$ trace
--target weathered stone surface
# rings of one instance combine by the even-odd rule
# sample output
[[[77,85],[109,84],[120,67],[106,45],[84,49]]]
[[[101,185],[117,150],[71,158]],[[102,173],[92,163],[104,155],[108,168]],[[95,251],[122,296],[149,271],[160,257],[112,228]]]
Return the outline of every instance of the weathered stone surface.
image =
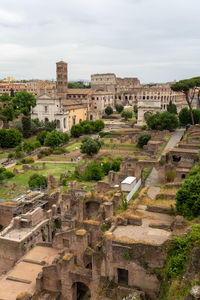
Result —
[[[172,230],[179,229],[183,228],[186,224],[186,221],[184,217],[182,216],[176,216],[171,226],[171,228]]]

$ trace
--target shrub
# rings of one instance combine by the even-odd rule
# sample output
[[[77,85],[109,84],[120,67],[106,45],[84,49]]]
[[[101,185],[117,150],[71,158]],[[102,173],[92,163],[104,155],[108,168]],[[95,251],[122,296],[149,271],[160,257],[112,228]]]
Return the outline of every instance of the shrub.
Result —
[[[127,120],[132,118],[133,114],[132,111],[126,110],[124,110],[121,115],[121,117],[125,119],[127,122]]]
[[[42,131],[37,134],[37,140],[41,143],[39,144],[44,145],[44,142],[48,132],[46,131]]]
[[[151,134],[147,133],[141,133],[139,136],[137,146],[141,148],[143,148],[144,145],[147,145],[148,142],[151,138]]]
[[[97,120],[93,122],[93,126],[96,132],[98,132],[104,129],[105,125],[103,121],[101,120]]]
[[[15,156],[14,153],[9,153],[8,156],[9,159],[15,158],[13,157]]]
[[[22,139],[22,135],[19,132],[19,131],[12,128],[7,130],[5,129],[0,129],[0,144],[2,148],[13,148],[20,144]]]
[[[147,129],[147,125],[143,125],[139,128],[142,130],[146,130]]]
[[[167,105],[167,111],[171,113],[177,114],[177,108],[175,104],[174,105],[170,99],[169,105]]]
[[[16,176],[12,173],[14,172],[9,171],[5,170],[7,171],[3,171],[5,172],[3,173],[6,179],[7,178],[8,179],[13,177]]]
[[[14,177],[15,175],[12,173],[14,172],[8,171],[4,168],[0,168],[0,181],[4,181],[2,180],[7,179]]]
[[[23,158],[24,157],[24,153],[21,151],[16,151],[15,154],[15,158],[18,159]]]
[[[101,142],[97,139],[93,139],[89,137],[85,137],[82,142],[81,147],[80,146],[81,153],[85,153],[89,155],[97,154],[101,147]]]
[[[120,169],[121,160],[119,159],[114,159],[112,162],[111,166],[111,170],[116,171],[114,172],[118,172]]]
[[[44,156],[40,153],[38,155],[37,153],[37,158],[40,159]]]
[[[104,175],[103,171],[101,167],[100,163],[99,163],[95,161],[90,161],[92,162],[89,162],[84,172],[83,177],[86,181],[94,180],[97,181],[102,179]]]
[[[71,127],[71,131],[70,131],[72,136],[75,137],[80,137],[82,135],[83,131],[83,127],[82,126],[78,124],[79,125],[74,125]]]
[[[199,216],[200,212],[200,167],[198,166],[199,167],[193,169],[189,174],[182,185],[179,189],[176,195],[176,205],[177,213],[182,215],[191,219],[195,217]]]
[[[107,106],[105,109],[105,111],[106,115],[110,115],[113,114],[113,110],[111,106]]]
[[[122,112],[124,108],[123,105],[119,104],[116,104],[115,107],[117,112],[120,113]]]
[[[47,180],[45,176],[37,174],[32,175],[29,179],[28,184],[30,189],[33,190],[33,189],[43,187],[41,188],[46,188],[47,184]]]
[[[23,164],[29,164],[34,163],[34,158],[32,157],[28,157],[21,160],[22,165]]]
[[[48,132],[44,141],[44,145],[47,146],[51,146],[51,147],[55,146],[59,146],[59,145],[68,141],[69,140],[69,136],[65,133],[62,133],[58,131],[55,130],[51,132]]]
[[[173,182],[176,176],[176,171],[174,170],[168,170],[165,174],[165,178],[167,182]]]
[[[158,113],[152,115],[148,115],[146,119],[148,127],[154,130],[172,130],[178,127],[178,120],[175,114],[170,113],[167,111],[161,113],[160,112],[156,112]]]

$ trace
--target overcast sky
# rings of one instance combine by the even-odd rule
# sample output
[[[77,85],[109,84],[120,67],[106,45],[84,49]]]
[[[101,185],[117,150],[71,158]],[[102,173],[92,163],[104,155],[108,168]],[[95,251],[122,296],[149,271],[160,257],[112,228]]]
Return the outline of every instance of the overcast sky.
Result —
[[[55,62],[61,60],[68,61],[69,79],[73,80],[80,79],[90,79],[90,74],[97,73],[113,72],[120,77],[137,77],[143,82],[162,82],[182,79],[200,75],[200,0],[62,0],[0,0],[0,78],[11,76],[19,79],[28,78],[50,79],[55,78]]]

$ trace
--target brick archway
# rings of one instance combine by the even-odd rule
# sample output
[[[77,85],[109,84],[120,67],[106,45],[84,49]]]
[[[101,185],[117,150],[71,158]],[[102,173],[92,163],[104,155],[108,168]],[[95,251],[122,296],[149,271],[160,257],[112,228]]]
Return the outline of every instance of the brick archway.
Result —
[[[72,300],[87,300],[91,299],[91,293],[90,289],[85,283],[81,282],[74,282],[72,286]]]

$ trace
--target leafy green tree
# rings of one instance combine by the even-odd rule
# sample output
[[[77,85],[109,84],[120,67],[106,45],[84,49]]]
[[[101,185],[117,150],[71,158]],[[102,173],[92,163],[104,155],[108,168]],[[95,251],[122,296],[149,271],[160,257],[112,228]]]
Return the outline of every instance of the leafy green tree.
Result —
[[[120,169],[121,160],[116,158],[116,159],[113,160],[111,166],[111,170],[116,171],[114,172],[118,172]]]
[[[30,189],[33,190],[36,188],[41,188],[39,187],[46,188],[47,186],[47,180],[45,176],[37,174],[32,175],[29,179],[28,184]]]
[[[8,121],[13,121],[15,113],[14,112],[13,106],[11,105],[6,105],[2,110],[1,112],[4,117],[5,115],[5,117],[8,123]]]
[[[11,87],[10,92],[10,96],[12,99],[15,95],[14,91]]]
[[[180,125],[184,126],[188,124],[191,124],[191,117],[189,109],[186,107],[185,107],[181,109],[178,115],[179,119]]]
[[[99,132],[104,129],[105,125],[103,121],[101,120],[97,120],[93,122],[93,125],[96,132]]]
[[[108,162],[103,162],[102,161],[101,166],[105,175],[108,175],[109,171],[110,171],[112,166],[111,162],[107,161]]]
[[[89,122],[85,124],[82,126],[82,132],[86,134],[90,134],[90,133],[94,132],[94,128]]]
[[[137,147],[143,148],[144,145],[147,145],[148,141],[151,139],[151,134],[147,133],[141,133],[139,136],[137,145],[139,146]]]
[[[62,133],[58,131],[55,130],[51,132],[48,132],[44,141],[44,145],[46,146],[55,147],[53,146],[58,146],[63,143],[67,142],[69,140],[69,136],[65,133]]]
[[[199,124],[200,122],[200,110],[198,109],[193,109],[192,112],[193,110],[194,122],[195,124]]]
[[[1,147],[6,148],[13,148],[20,144],[22,139],[22,136],[19,132],[19,131],[12,128],[8,130],[4,129],[1,129],[0,132],[0,143]]]
[[[26,91],[20,91],[16,93],[14,98],[12,98],[13,105],[15,109],[21,109],[26,116],[25,109],[26,111],[26,112],[30,113],[31,107],[35,107],[36,105],[36,100],[34,95]]]
[[[197,167],[189,174],[182,185],[179,189],[176,195],[176,205],[177,213],[182,215],[191,219],[196,217],[200,215],[200,167]]]
[[[95,161],[90,161],[87,166],[84,172],[83,177],[84,180],[89,181],[93,180],[97,181],[102,179],[104,175],[103,169],[101,167],[100,163],[94,160]]]
[[[184,126],[188,124],[192,124],[191,115],[189,109],[186,107],[185,107],[181,109],[178,116],[179,116],[179,118],[180,124]],[[200,110],[198,109],[194,109],[192,110],[194,119],[194,124],[199,124],[200,122]]]
[[[134,105],[134,113],[137,114],[138,113],[138,109],[137,105]]]
[[[147,123],[148,127],[154,130],[172,130],[178,127],[178,120],[175,114],[172,114],[167,111],[161,113],[159,112],[155,113],[157,114],[149,115],[147,118]]]
[[[122,112],[124,108],[123,105],[119,104],[116,104],[115,107],[117,112],[120,113]]]
[[[82,142],[81,147],[80,146],[81,153],[85,153],[89,155],[97,154],[101,147],[101,141],[100,143],[99,139],[93,139],[90,137],[85,137]]]
[[[105,111],[106,115],[110,115],[113,114],[113,110],[111,106],[107,106],[105,109]]]
[[[180,92],[184,93],[190,112],[192,124],[194,125],[194,118],[192,108],[192,103],[196,95],[197,92],[198,96],[198,99],[200,99],[200,77],[196,77],[189,79],[181,80],[172,85],[171,88],[174,91]]]
[[[125,119],[127,122],[127,120],[132,118],[133,114],[132,111],[126,110],[124,110],[121,115],[121,117]]]
[[[71,131],[70,131],[72,136],[75,137],[80,137],[82,135],[83,131],[83,129],[81,125],[77,124],[78,125],[74,125],[71,127]]]
[[[170,99],[169,105],[167,107],[167,111],[171,113],[177,114],[177,108],[175,104],[174,105]]]
[[[25,138],[29,138],[31,135],[31,120],[30,116],[23,116],[22,121],[22,129],[23,137]]]
[[[11,98],[8,93],[3,93],[1,97],[0,95],[0,101],[3,102],[8,102],[12,99]]]
[[[45,130],[50,132],[56,130],[56,120],[52,121],[48,121],[44,123],[44,128]]]

